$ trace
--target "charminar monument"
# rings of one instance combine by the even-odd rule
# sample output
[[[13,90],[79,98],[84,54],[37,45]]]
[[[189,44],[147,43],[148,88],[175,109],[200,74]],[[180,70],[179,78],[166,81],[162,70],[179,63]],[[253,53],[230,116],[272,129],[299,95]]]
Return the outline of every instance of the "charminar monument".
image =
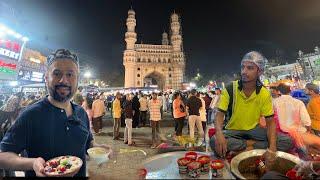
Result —
[[[135,32],[136,22],[134,10],[130,9],[128,12],[128,17],[126,21],[127,31],[125,35],[126,48],[123,54],[123,64],[125,68],[125,88],[153,87],[157,87],[161,90],[174,89],[180,89],[184,80],[185,68],[185,58],[183,50],[182,37],[179,16],[175,13],[172,14],[170,20],[170,30],[169,36],[165,31],[162,35],[162,44],[137,44],[137,33]]]

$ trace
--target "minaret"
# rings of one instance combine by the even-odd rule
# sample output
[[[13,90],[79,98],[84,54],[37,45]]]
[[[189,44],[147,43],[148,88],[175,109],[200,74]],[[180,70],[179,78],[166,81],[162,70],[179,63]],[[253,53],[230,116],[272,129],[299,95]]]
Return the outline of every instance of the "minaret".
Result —
[[[134,46],[137,40],[137,35],[135,32],[136,21],[135,17],[135,13],[133,9],[128,10],[128,17],[126,21],[127,31],[125,34],[126,48],[124,52],[123,60],[123,64],[125,67],[125,88],[131,87],[135,87],[135,80],[136,74],[135,76],[136,71],[135,64],[136,56],[136,52],[134,48]]]
[[[130,9],[128,12],[128,17],[126,23],[127,28],[127,32],[125,34],[125,40],[127,44],[126,49],[129,50],[134,50],[134,45],[137,40],[137,34],[135,33],[135,29],[136,23],[135,14],[134,10]]]
[[[173,81],[172,88],[174,89],[178,89],[181,87],[181,83],[182,83],[184,79],[185,65],[185,60],[184,53],[182,47],[182,42],[181,29],[180,25],[179,16],[174,12],[171,16],[171,34],[172,54],[172,59],[174,64],[176,64],[176,68],[175,68],[173,73],[176,74],[180,74],[178,75],[173,75]]]
[[[163,32],[162,37],[162,45],[169,45],[168,34],[165,32]]]
[[[171,27],[172,33],[171,38],[171,42],[173,46],[173,52],[181,52],[182,36],[181,38],[180,31],[180,27],[179,16],[175,13],[174,12],[171,16]]]

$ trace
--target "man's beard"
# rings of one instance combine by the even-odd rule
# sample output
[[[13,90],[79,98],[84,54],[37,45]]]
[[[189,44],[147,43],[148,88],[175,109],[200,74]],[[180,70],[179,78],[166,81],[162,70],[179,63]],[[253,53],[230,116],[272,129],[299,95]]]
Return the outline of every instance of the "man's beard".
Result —
[[[71,99],[73,96],[75,92],[73,92],[71,86],[70,86],[63,84],[58,84],[60,85],[55,85],[54,88],[50,87],[49,88],[49,93],[51,97],[55,100],[59,102],[65,102]],[[67,95],[61,96],[58,92],[57,90],[60,88],[68,88],[69,92]]]

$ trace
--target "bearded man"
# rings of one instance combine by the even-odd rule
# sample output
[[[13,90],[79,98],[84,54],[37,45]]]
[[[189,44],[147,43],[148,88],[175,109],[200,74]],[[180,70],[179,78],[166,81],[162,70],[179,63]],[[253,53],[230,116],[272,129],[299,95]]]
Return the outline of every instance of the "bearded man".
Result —
[[[85,111],[82,107],[71,102],[72,97],[77,91],[79,75],[79,62],[76,55],[65,49],[59,49],[47,57],[47,71],[45,75],[45,79],[46,85],[49,95],[38,102],[28,107],[17,119],[11,129],[7,132],[0,145],[1,152],[0,155],[0,168],[14,170],[21,170],[26,171],[26,176],[45,176],[44,171],[45,161],[58,156],[69,155],[76,156],[82,159],[83,164],[80,170],[75,176],[86,176],[86,152],[89,147],[103,147],[111,151],[110,147],[106,145],[101,145],[94,143],[90,129],[88,117]],[[17,155],[23,151],[26,151],[28,157],[21,157]]]

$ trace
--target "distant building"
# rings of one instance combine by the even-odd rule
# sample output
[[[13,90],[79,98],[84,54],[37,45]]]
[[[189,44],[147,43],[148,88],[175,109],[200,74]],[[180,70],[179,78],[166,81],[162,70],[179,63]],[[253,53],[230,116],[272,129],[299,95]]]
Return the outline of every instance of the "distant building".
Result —
[[[298,61],[301,65],[303,69],[305,74],[305,78],[311,80],[320,80],[320,57],[319,48],[316,46],[313,53],[304,54],[302,51],[299,51],[299,56]]]
[[[27,48],[25,48],[20,62],[20,67],[18,75],[18,79],[22,84],[25,83],[29,83],[44,82],[44,77],[46,60],[46,56],[45,56],[38,51]]]
[[[303,70],[299,63],[293,63],[289,64],[281,65],[270,67],[268,67],[266,72],[269,72],[267,73],[269,77],[267,78],[270,78],[274,80],[279,80],[284,79],[289,76],[292,77],[301,77],[302,73],[303,75]]]
[[[162,45],[144,44],[136,44],[137,38],[137,34],[135,31],[136,22],[135,13],[132,9],[128,11],[128,17],[126,22],[127,28],[127,32],[125,33],[126,49],[123,54],[123,64],[125,68],[125,88],[154,87],[162,90],[169,89],[180,89],[184,78],[185,68],[185,56],[183,50],[181,29],[179,17],[175,12],[171,16],[171,25],[170,42],[166,31],[162,35]]]

